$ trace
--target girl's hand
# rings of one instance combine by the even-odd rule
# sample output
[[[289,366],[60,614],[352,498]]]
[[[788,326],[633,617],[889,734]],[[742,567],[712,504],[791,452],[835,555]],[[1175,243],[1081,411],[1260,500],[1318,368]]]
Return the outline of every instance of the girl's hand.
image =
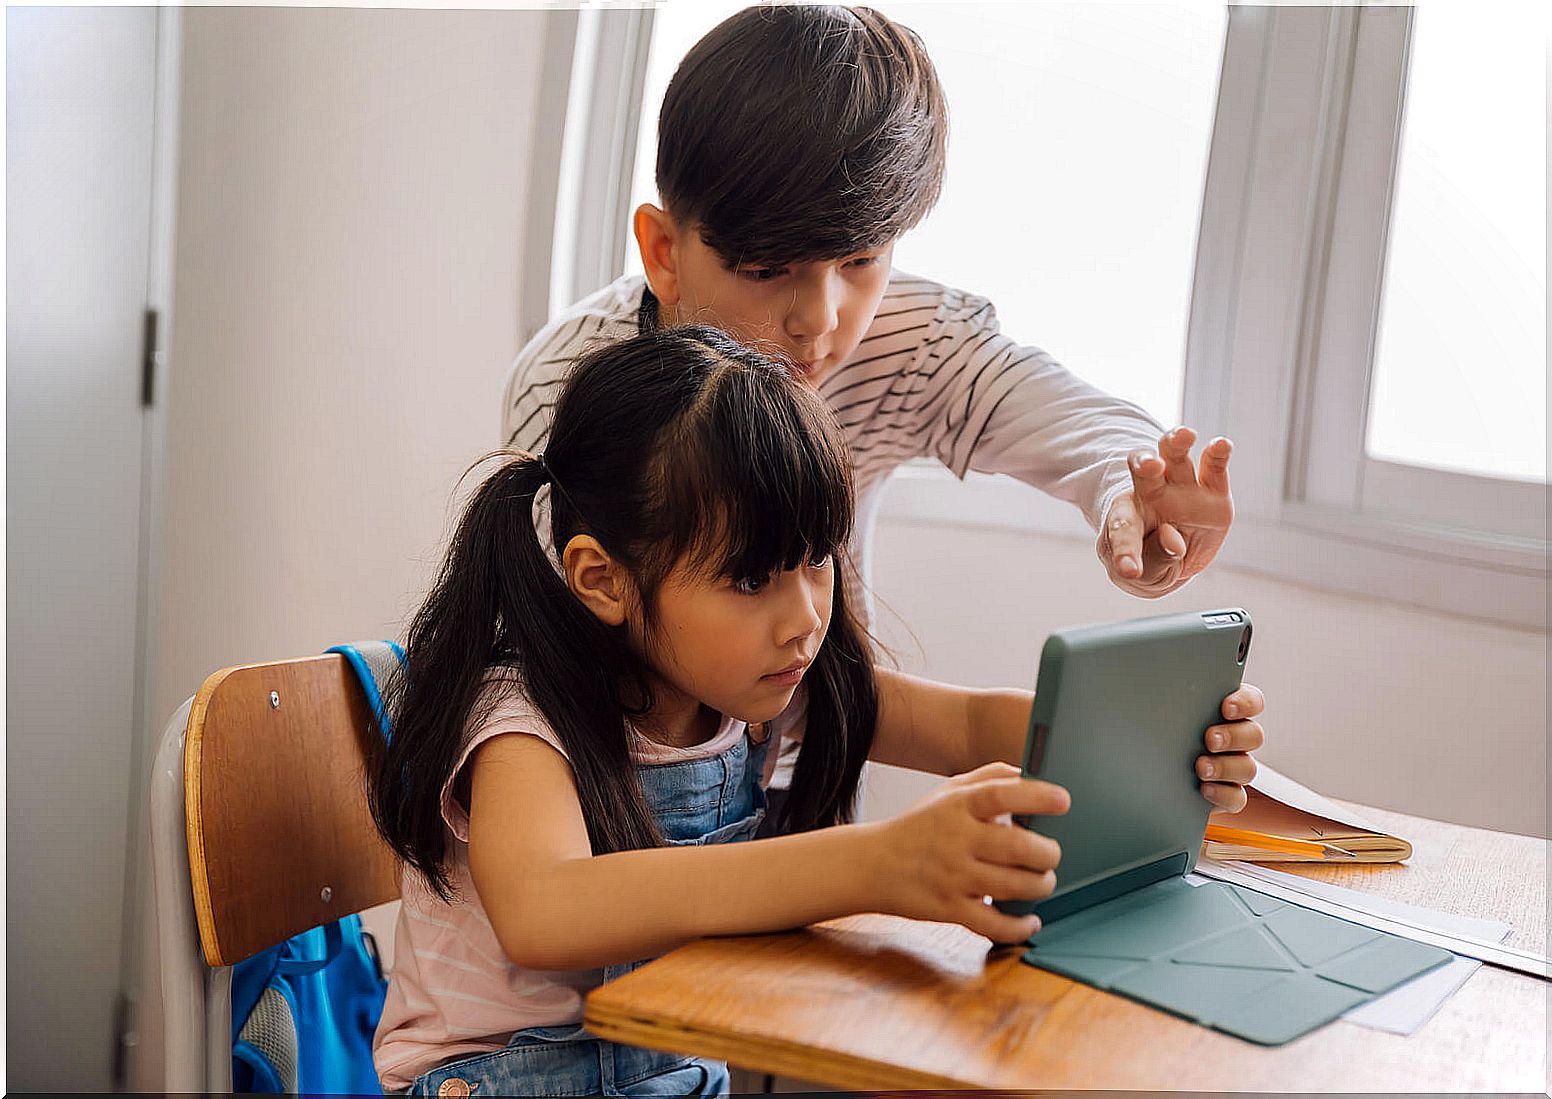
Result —
[[[900,816],[878,825],[868,863],[879,911],[919,919],[957,923],[996,942],[1022,942],[1039,928],[1038,916],[1009,917],[986,903],[984,898],[1038,900],[1052,893],[1061,850],[1055,841],[1008,822],[1008,814],[1061,815],[1071,806],[1068,791],[1051,783],[1022,778],[1019,769],[1003,762],[994,762],[948,780],[937,791]]]
[[[1256,773],[1256,765],[1249,753],[1264,746],[1263,728],[1253,718],[1262,713],[1265,705],[1264,694],[1255,686],[1243,684],[1223,700],[1222,713],[1228,722],[1210,727],[1203,734],[1208,753],[1197,758],[1196,769],[1202,795],[1220,811],[1237,814],[1248,802],[1244,787],[1252,781]]]

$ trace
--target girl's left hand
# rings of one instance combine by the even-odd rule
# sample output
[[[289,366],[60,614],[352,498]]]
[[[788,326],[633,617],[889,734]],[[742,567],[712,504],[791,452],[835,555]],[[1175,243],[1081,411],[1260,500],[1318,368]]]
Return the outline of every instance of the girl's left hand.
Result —
[[[1263,747],[1264,731],[1254,718],[1264,711],[1265,699],[1261,690],[1251,684],[1243,684],[1223,700],[1222,713],[1227,722],[1209,727],[1203,736],[1209,754],[1198,757],[1196,767],[1202,795],[1218,810],[1235,814],[1247,805],[1247,795],[1244,788],[1256,775],[1256,765],[1249,753]]]

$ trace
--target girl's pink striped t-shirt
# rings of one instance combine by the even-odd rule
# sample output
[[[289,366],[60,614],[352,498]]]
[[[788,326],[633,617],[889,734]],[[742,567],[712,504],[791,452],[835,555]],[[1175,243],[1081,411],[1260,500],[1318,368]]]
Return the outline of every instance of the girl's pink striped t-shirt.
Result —
[[[402,874],[400,910],[395,929],[393,970],[374,1044],[374,1063],[385,1090],[405,1089],[419,1076],[448,1061],[498,1050],[506,1045],[512,1033],[528,1027],[563,1025],[581,1021],[584,995],[602,982],[602,970],[544,971],[520,968],[506,958],[475,890],[468,864],[469,819],[453,792],[455,781],[475,749],[491,737],[512,732],[536,736],[566,755],[558,737],[512,676],[492,676],[477,712],[486,711],[483,720],[470,730],[453,775],[444,786],[441,802],[448,874],[457,894],[452,903],[442,901],[413,870]],[[633,760],[644,765],[709,757],[732,748],[747,729],[745,723],[725,716],[712,739],[684,749],[637,737],[632,750]],[[787,710],[769,725],[771,735],[800,738],[805,696],[802,687]],[[767,785],[778,755],[768,751],[764,781]]]

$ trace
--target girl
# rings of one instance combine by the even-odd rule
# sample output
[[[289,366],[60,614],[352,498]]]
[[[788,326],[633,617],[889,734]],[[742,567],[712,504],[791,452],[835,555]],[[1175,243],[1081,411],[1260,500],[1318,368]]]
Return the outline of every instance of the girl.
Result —
[[[1039,921],[1001,915],[983,897],[1040,899],[1052,891],[1059,852],[1049,839],[998,823],[999,815],[1064,813],[1067,794],[1000,761],[1021,752],[1029,694],[961,690],[893,674],[876,682],[870,652],[835,576],[850,530],[854,494],[843,439],[822,401],[778,364],[708,327],[652,331],[585,356],[564,383],[546,452],[507,462],[470,499],[435,587],[409,629],[407,669],[395,687],[396,723],[370,798],[379,829],[407,864],[392,978],[374,1056],[385,1088],[426,1095],[717,1094],[728,1089],[725,1065],[598,1041],[579,1026],[586,991],[700,935],[774,931],[867,910],[960,923],[999,942],[1028,938]],[[960,775],[902,817],[879,823],[849,824],[862,764],[868,758]],[[766,811],[765,788],[782,737],[803,740],[777,837],[750,842]],[[1214,759],[1238,765],[1260,730],[1247,720],[1208,731],[1233,730],[1236,749]],[[548,489],[554,563],[531,523],[536,495]]]

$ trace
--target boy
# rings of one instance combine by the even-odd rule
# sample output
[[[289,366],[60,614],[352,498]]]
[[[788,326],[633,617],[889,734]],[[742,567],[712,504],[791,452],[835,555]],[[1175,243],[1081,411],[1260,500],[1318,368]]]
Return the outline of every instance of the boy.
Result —
[[[925,216],[939,195],[944,165],[948,111],[929,58],[916,35],[872,10],[793,5],[746,8],[712,30],[687,53],[668,88],[660,115],[657,181],[664,208],[643,204],[632,221],[647,277],[624,277],[580,303],[537,335],[521,353],[509,376],[503,408],[503,440],[513,448],[542,451],[552,401],[568,366],[585,348],[657,325],[692,321],[717,325],[750,344],[782,350],[828,401],[845,431],[854,465],[858,503],[851,606],[872,608],[854,578],[867,578],[872,528],[887,476],[909,458],[936,457],[961,478],[969,470],[1006,473],[1078,506],[1098,533],[1097,552],[1114,584],[1151,598],[1173,591],[1212,560],[1232,520],[1226,439],[1215,439],[1192,466],[1193,432],[1183,427],[1166,433],[1141,409],[1089,387],[1041,351],[1002,336],[989,301],[890,269],[893,243]],[[1259,745],[1259,728],[1219,756],[1203,794],[1222,808],[1238,810],[1254,767],[1244,752]],[[792,753],[785,750],[773,786],[784,787]]]

